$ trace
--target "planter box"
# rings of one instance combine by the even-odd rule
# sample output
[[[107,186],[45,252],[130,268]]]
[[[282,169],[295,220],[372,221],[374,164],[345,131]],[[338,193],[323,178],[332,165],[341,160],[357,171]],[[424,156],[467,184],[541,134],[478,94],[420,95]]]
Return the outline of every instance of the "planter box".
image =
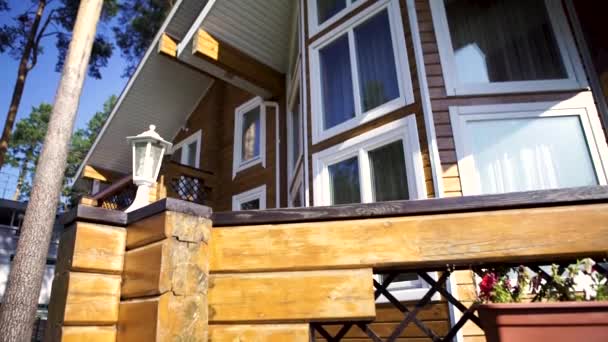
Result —
[[[586,342],[608,342],[608,301],[600,302],[581,302],[510,304],[485,304],[479,306],[479,313],[483,328],[488,342],[513,342],[542,341],[563,342],[567,341]]]

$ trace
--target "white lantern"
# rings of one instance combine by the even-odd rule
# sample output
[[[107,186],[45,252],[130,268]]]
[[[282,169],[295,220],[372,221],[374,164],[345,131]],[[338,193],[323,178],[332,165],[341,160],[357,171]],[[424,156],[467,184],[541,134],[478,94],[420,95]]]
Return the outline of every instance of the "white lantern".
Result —
[[[150,187],[155,183],[159,173],[163,157],[166,149],[170,148],[172,144],[164,140],[155,130],[155,125],[150,125],[149,130],[136,136],[127,137],[127,141],[129,141],[132,147],[133,173],[133,183],[138,186],[137,192],[134,200],[130,207],[125,210],[127,213],[145,206],[149,203],[149,195]]]

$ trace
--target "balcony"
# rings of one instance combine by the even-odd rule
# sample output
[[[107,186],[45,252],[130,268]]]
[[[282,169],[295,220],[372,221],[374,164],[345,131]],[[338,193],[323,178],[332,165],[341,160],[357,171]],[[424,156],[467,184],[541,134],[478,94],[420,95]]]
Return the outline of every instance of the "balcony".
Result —
[[[214,192],[213,190],[216,186],[216,179],[213,173],[203,170],[180,164],[167,159],[163,161],[157,183],[152,189],[150,193],[150,203],[166,197],[178,199],[211,207],[213,206]],[[115,182],[107,188],[94,195],[91,202],[93,205],[112,210],[124,210],[130,206],[134,199],[137,188],[132,181],[132,175],[128,175]]]
[[[212,340],[227,340],[255,336],[288,341],[439,341],[451,341],[460,334],[468,341],[482,341],[483,335],[477,311],[476,274],[495,267],[523,265],[545,282],[552,281],[545,265],[556,264],[562,272],[567,265],[583,258],[594,258],[598,271],[608,276],[605,260],[608,249],[608,187],[578,188],[493,195],[320,207],[210,213],[208,208],[167,198],[128,214],[109,210],[78,208],[72,220],[106,223],[126,228],[127,237],[115,254],[116,262],[106,259],[90,273],[107,264],[122,265],[123,254],[125,269],[111,269],[114,274],[122,274],[121,292],[112,294],[120,304],[121,316],[108,318],[116,327],[117,334],[128,341],[131,325],[145,326],[151,337],[169,329],[176,334],[207,332]],[[199,315],[180,315],[176,320],[156,325],[128,315],[138,308],[167,300],[188,303],[202,294],[206,296]],[[415,274],[428,285],[416,298],[400,299],[391,283],[404,274]],[[81,257],[102,255],[103,244],[96,240],[86,250],[73,252]],[[75,316],[74,325],[97,325],[96,317],[89,322]],[[180,295],[176,295],[170,286],[179,286]],[[89,272],[83,264],[76,271]],[[125,236],[112,231],[119,240]],[[171,179],[183,176],[178,172]]]

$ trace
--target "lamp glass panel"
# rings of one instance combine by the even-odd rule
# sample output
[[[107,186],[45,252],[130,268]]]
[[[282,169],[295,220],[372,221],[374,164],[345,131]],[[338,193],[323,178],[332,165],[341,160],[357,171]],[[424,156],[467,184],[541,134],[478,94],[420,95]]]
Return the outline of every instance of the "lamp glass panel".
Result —
[[[147,176],[151,178],[154,182],[156,179],[157,175],[156,173],[159,165],[162,160],[163,152],[164,152],[164,148],[162,144],[158,142],[151,142],[151,150],[150,154],[151,160],[151,164],[149,170],[147,170]]]
[[[134,176],[138,178],[145,177],[144,173],[145,171],[146,150],[147,142],[143,141],[139,142],[134,142]]]

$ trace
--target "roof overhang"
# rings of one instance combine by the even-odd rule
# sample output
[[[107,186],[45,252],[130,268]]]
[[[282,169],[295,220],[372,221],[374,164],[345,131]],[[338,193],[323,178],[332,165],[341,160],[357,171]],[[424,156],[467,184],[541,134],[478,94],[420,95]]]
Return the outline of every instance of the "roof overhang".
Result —
[[[171,139],[185,123],[187,118],[212,84],[214,79],[206,74],[158,53],[159,41],[165,31],[175,37],[184,37],[206,4],[207,0],[183,0],[176,3],[124,89],[92,147],[78,170],[76,179],[81,178],[85,166],[89,165],[127,174],[131,172],[131,149],[126,140],[127,136],[136,135],[146,130],[150,124],[155,124],[161,136]]]

